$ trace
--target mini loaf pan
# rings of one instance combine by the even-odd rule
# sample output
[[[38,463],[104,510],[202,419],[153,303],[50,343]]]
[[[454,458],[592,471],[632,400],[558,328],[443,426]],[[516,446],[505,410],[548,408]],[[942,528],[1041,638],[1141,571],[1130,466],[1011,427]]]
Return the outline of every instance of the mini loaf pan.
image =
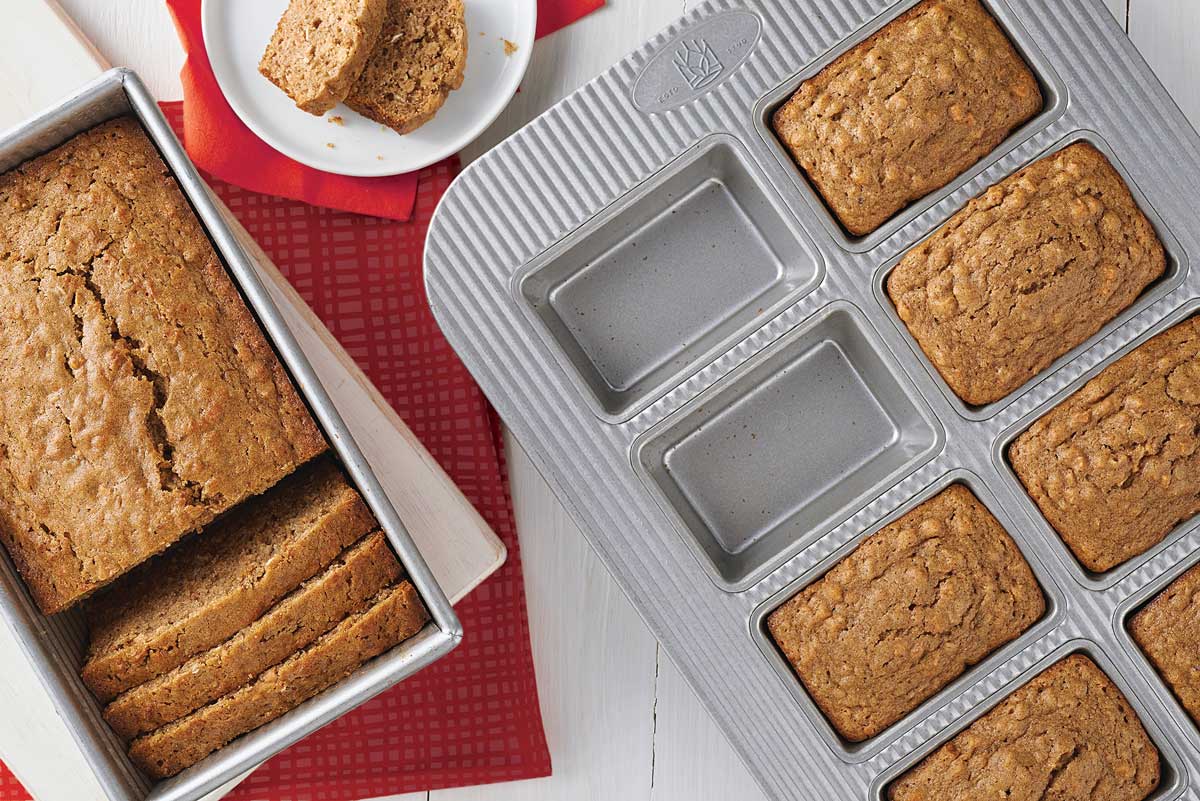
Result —
[[[918,0],[709,0],[466,169],[443,199],[431,226],[425,257],[426,284],[433,309],[449,340],[771,799],[843,801],[884,798],[888,784],[1053,661],[1084,651],[1122,688],[1163,755],[1163,780],[1153,798],[1200,797],[1200,741],[1193,723],[1133,644],[1126,627],[1128,616],[1200,556],[1200,520],[1185,521],[1160,545],[1103,575],[1088,575],[1042,516],[1007,463],[1007,444],[1091,377],[1155,333],[1200,311],[1200,278],[1191,267],[1200,244],[1193,211],[1200,202],[1200,140],[1100,0],[982,0],[1037,76],[1046,100],[1042,112],[948,185],[906,208],[868,237],[848,237],[770,130],[770,115],[806,79],[909,9]],[[883,287],[901,257],[980,193],[1033,161],[1078,141],[1090,142],[1110,158],[1168,251],[1167,271],[1126,310],[1017,391],[987,407],[968,407],[955,398],[897,316]],[[764,628],[766,617],[889,522],[953,483],[965,484],[1001,522],[1030,564],[1048,602],[1042,619],[881,733],[859,744],[838,737]]]
[[[458,619],[271,298],[148,91],[132,71],[114,68],[39,116],[0,136],[0,172],[6,171],[113,117],[131,115],[138,119],[183,191],[228,271],[354,485],[367,502],[430,613],[432,621],[415,636],[361,667],[352,675],[278,719],[242,737],[173,778],[153,784],[128,760],[123,743],[102,719],[100,705],[78,677],[86,646],[86,626],[78,609],[48,617],[39,612],[7,554],[0,547],[0,609],[107,797],[113,801],[196,801],[315,730],[450,652],[461,641],[462,631]]]

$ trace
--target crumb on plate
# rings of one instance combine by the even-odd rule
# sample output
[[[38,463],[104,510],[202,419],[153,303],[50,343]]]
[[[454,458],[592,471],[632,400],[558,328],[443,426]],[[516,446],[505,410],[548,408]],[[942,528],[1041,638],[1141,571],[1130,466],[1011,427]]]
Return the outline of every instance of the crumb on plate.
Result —
[[[335,124],[339,126],[344,126],[344,120],[342,116],[338,115],[334,115],[327,118],[328,122]]]
[[[519,48],[518,44],[505,38],[501,37],[504,45],[504,51],[506,56],[510,56],[518,50]]]

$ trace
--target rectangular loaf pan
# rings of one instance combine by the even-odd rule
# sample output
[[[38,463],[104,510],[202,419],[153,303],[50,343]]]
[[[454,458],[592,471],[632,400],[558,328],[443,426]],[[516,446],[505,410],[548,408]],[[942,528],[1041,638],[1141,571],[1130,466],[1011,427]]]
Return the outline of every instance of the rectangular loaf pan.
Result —
[[[243,736],[186,771],[166,781],[152,783],[132,765],[121,742],[102,719],[100,706],[77,675],[86,645],[86,629],[78,609],[48,618],[39,612],[7,555],[0,547],[0,614],[13,632],[104,791],[111,801],[195,801],[249,770],[305,736],[450,652],[461,641],[462,631],[458,619],[264,286],[155,102],[136,74],[126,69],[112,69],[34,119],[0,135],[0,173],[57,146],[73,136],[113,117],[128,115],[136,117],[170,169],[247,304],[270,341],[341,464],[379,522],[433,618],[420,633],[358,669],[354,674],[278,719]]]

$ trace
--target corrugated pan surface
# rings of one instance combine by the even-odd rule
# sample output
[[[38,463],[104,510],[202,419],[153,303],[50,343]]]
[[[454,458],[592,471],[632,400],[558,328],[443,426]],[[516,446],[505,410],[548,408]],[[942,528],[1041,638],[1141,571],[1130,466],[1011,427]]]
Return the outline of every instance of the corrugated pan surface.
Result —
[[[1007,464],[1005,446],[1091,376],[1148,336],[1200,310],[1200,278],[1190,268],[1198,246],[1195,210],[1200,197],[1200,140],[1101,3],[1090,0],[983,0],[1039,79],[1046,101],[1043,111],[962,176],[860,239],[842,231],[769,130],[769,114],[808,76],[913,5],[912,0],[710,0],[476,162],[452,186],[435,217],[426,251],[426,278],[432,305],[449,339],[767,792],[775,800],[882,798],[888,782],[1053,661],[1075,651],[1089,654],[1127,695],[1162,755],[1163,775],[1155,799],[1197,795],[1200,749],[1195,727],[1126,633],[1126,617],[1196,559],[1200,527],[1188,520],[1156,547],[1103,575],[1086,573],[1041,515]],[[1167,248],[1168,270],[1126,312],[1005,400],[976,409],[957,401],[901,324],[882,287],[896,260],[981,191],[1043,155],[1081,139],[1097,145],[1120,171]],[[886,523],[953,481],[968,485],[1014,537],[1046,594],[1048,610],[1040,622],[874,738],[852,745],[835,734],[763,631],[766,615]],[[779,422],[789,410],[808,414],[807,428]],[[741,428],[766,433],[750,444],[735,437]]]

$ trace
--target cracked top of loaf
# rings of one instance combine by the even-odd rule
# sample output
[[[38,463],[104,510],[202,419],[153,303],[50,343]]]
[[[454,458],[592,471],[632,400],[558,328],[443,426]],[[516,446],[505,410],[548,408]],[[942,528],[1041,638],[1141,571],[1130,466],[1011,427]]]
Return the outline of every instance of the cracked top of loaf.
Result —
[[[80,134],[63,145],[0,176],[0,415],[0,537],[44,613],[65,609],[247,497],[262,492],[325,449],[324,440],[223,267],[200,224],[151,142],[133,119],[119,118]]]
[[[1108,367],[1016,439],[1007,452],[1012,465],[1033,500],[1081,563],[1092,572],[1104,572],[1156,546],[1179,524],[1200,512],[1200,317],[1194,317],[1154,337]]]
[[[888,278],[888,292],[897,312],[948,385],[967,404],[982,405],[1003,399],[1089,338],[1129,306],[1166,270],[1165,248],[1120,175],[1101,152],[1089,143],[1077,143],[1035,162],[976,197],[931,236],[907,254]]]
[[[976,663],[1035,624],[1045,612],[1044,596],[1026,560],[1004,528],[964,484],[954,484],[871,536],[822,577],[770,615],[767,628],[818,706],[841,735],[854,743],[872,737],[908,714]]]
[[[1142,801],[1159,785],[1161,769],[1159,752],[1121,691],[1090,658],[1077,652],[1051,666],[893,783],[888,790],[889,801],[957,801],[961,799],[1054,799],[1058,801]]]
[[[853,236],[867,235],[912,202],[944,186],[977,162],[1044,107],[1039,83],[998,24],[978,0],[925,0],[806,80],[774,116],[774,130],[842,224]]]

